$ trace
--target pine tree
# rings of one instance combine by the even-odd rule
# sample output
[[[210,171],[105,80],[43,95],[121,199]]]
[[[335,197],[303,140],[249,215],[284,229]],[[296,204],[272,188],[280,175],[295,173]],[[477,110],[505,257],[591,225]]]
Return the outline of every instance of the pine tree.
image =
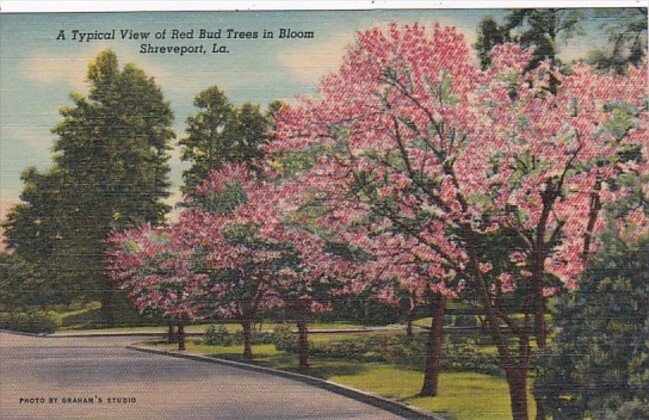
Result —
[[[556,418],[606,418],[645,418],[615,414],[619,410],[631,413],[637,410],[647,413],[649,409],[647,398],[647,379],[649,371],[647,346],[649,313],[646,303],[649,298],[649,261],[646,257],[649,251],[649,237],[631,247],[612,237],[585,274],[581,287],[574,296],[563,297],[555,307],[554,321],[560,329],[552,345],[539,360],[538,378],[534,383],[534,393],[543,398],[547,411]]]
[[[182,148],[181,160],[191,162],[192,166],[183,173],[184,185],[182,189],[185,194],[189,192],[212,171],[222,166],[232,147],[231,140],[227,134],[227,128],[233,119],[236,111],[234,106],[229,100],[223,91],[217,87],[213,86],[202,91],[195,97],[194,105],[198,110],[197,115],[187,117],[187,136],[179,141]]]
[[[263,154],[260,148],[267,140],[265,133],[268,125],[267,118],[262,114],[258,105],[250,103],[245,103],[239,107],[233,105],[222,90],[213,85],[199,93],[194,100],[194,106],[198,108],[196,115],[187,118],[187,130],[188,135],[179,142],[182,147],[182,160],[191,162],[192,166],[183,173],[184,183],[182,190],[185,194],[189,194],[196,185],[206,178],[211,171],[221,169],[225,163],[245,163],[253,169]]]
[[[52,130],[58,137],[55,144],[54,168],[42,175],[32,171],[25,175],[24,203],[14,208],[7,223],[8,246],[27,259],[46,258],[50,278],[68,292],[68,299],[100,299],[102,303],[102,321],[107,325],[113,325],[114,288],[105,275],[103,264],[104,242],[113,228],[131,226],[141,222],[163,223],[169,207],[160,200],[168,197],[168,153],[174,134],[170,127],[174,116],[154,80],[133,64],[126,64],[122,69],[115,54],[108,50],[101,52],[89,66],[88,75],[89,92],[87,96],[72,94],[73,106],[61,108],[62,121]],[[46,241],[42,243],[38,232],[44,232]]]

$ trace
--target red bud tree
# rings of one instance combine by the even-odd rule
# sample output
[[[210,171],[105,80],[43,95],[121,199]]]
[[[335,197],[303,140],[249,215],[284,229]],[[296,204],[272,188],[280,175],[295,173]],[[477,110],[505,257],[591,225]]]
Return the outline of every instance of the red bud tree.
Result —
[[[106,257],[110,278],[117,283],[119,287],[127,292],[131,301],[142,313],[147,311],[161,313],[178,325],[178,342],[179,350],[185,350],[184,324],[191,319],[199,319],[207,315],[205,298],[208,291],[207,276],[202,271],[196,250],[192,245],[186,229],[178,223],[169,227],[154,227],[146,224],[141,227],[123,232],[114,232],[108,240],[110,247],[107,252]]]
[[[320,222],[343,233],[349,242],[373,251],[382,270],[392,258],[393,278],[410,278],[433,293],[442,308],[445,297],[463,290],[479,297],[509,385],[513,417],[527,418],[527,373],[529,369],[531,318],[539,318],[550,285],[573,285],[584,264],[584,256],[592,252],[602,221],[600,201],[615,200],[614,178],[629,167],[628,160],[642,160],[641,153],[628,157],[646,136],[646,69],[632,69],[627,76],[600,75],[581,65],[565,76],[546,64],[523,75],[531,54],[511,44],[493,49],[493,67],[483,72],[473,59],[462,36],[453,29],[436,26],[430,34],[418,25],[398,28],[393,24],[386,33],[376,29],[360,33],[355,43],[349,47],[339,72],[323,79],[317,99],[300,99],[295,107],[286,107],[277,119],[276,141],[268,147],[279,159],[302,154],[306,193],[329,211]],[[499,237],[515,232],[518,239],[500,251],[491,249]],[[510,316],[512,295],[516,297],[516,309],[525,315],[521,320]],[[549,86],[551,76],[560,80],[557,88]],[[434,395],[436,389],[423,387],[422,394]]]

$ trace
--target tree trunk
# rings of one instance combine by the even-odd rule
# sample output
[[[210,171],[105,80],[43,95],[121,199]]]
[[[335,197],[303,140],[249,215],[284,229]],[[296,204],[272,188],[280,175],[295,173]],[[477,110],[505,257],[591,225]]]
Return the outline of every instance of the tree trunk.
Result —
[[[487,321],[492,333],[492,336],[498,349],[502,368],[505,372],[509,390],[512,414],[513,420],[528,420],[527,403],[527,355],[521,356],[522,360],[517,361],[509,352],[506,339],[500,330],[500,326],[492,308],[487,307]],[[529,347],[529,340],[526,336],[519,336],[520,347]],[[523,328],[529,328],[526,324]]]
[[[601,210],[602,206],[599,194],[602,187],[602,180],[599,178],[593,188],[593,192],[591,194],[591,200],[587,226],[584,236],[584,241],[581,258],[582,262],[585,264],[587,263],[590,255],[590,251],[593,233],[594,228],[598,218],[599,212]]]
[[[185,349],[185,336],[184,319],[181,317],[178,322],[178,350],[180,351],[184,351]]]
[[[407,316],[407,323],[406,334],[408,337],[412,337],[413,335],[413,318],[412,311],[410,311]]]
[[[528,420],[527,405],[527,376],[529,340],[527,329],[529,327],[527,323],[527,318],[522,330],[518,336],[519,344],[521,351],[520,360],[517,361],[512,355],[508,347],[507,338],[502,333],[499,320],[488,290],[486,283],[482,277],[480,272],[476,270],[478,274],[476,279],[480,287],[482,301],[483,301],[487,323],[490,330],[498,351],[502,368],[505,372],[509,390],[513,420]],[[475,252],[471,257],[474,266],[477,266]]]
[[[515,420],[528,420],[527,401],[527,369],[519,366],[512,366],[508,369],[506,369],[506,375],[509,388],[510,402],[513,418]]]
[[[242,321],[243,332],[244,340],[244,350],[243,354],[244,358],[249,359],[253,359],[252,348],[252,322],[250,318],[244,317]]]
[[[427,346],[427,351],[425,365],[425,373],[423,386],[420,392],[420,396],[433,396],[437,395],[438,387],[438,378],[439,374],[442,349],[443,327],[446,299],[443,295],[435,295],[432,299],[432,317],[431,328],[429,334],[429,340]]]
[[[100,313],[102,325],[105,327],[113,327],[115,323],[114,316],[114,303],[112,285],[107,281],[103,281],[101,296],[101,306]]]
[[[534,323],[534,334],[538,350],[544,350],[547,346],[547,325],[545,319],[545,307],[546,309],[545,298],[543,295],[543,262],[536,262],[534,276],[532,277],[534,290],[532,291],[533,297]],[[534,395],[537,410],[536,415],[536,420],[541,420],[545,419],[545,411],[542,398],[538,395]]]
[[[535,327],[535,337],[538,349],[543,351],[547,346],[547,327],[545,319],[545,298],[543,295],[542,288],[537,285],[538,289],[536,292],[536,300],[534,321]],[[536,409],[537,407],[536,418],[538,420],[545,420],[545,411],[543,401],[541,397],[535,394]]]
[[[298,311],[297,325],[299,340],[299,363],[300,369],[308,369],[309,365],[309,351],[308,332],[306,318],[306,314],[304,309],[300,308]]]
[[[174,326],[173,321],[170,317],[168,320],[168,333],[167,335],[168,343],[172,343],[175,341],[174,330]]]
[[[535,316],[535,338],[539,349],[544,349],[547,345],[547,328],[545,320],[544,311],[545,306],[544,301],[538,302],[538,307]]]

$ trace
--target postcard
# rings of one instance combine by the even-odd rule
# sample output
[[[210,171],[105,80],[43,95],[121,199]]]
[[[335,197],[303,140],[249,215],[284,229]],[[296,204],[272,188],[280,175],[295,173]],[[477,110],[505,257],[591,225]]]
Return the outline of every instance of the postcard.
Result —
[[[311,7],[189,3],[172,10],[163,2],[119,9],[112,4],[60,2],[50,11],[3,1],[0,28],[0,418],[128,418],[247,419],[252,418],[649,419],[649,122],[646,3],[622,2],[613,9],[537,2],[529,6],[420,5],[391,2]]]

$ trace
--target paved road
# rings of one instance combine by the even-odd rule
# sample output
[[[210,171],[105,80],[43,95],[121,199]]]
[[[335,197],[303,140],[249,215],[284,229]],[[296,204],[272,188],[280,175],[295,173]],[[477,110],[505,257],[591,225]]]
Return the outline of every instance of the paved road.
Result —
[[[137,337],[68,338],[36,338],[0,332],[0,418],[160,418],[189,419],[208,418],[227,419],[274,418],[354,418],[391,419],[396,417],[377,408],[292,380],[236,368],[133,351],[123,348],[127,344],[138,341]],[[135,399],[135,402],[109,402],[109,398]],[[57,398],[56,403],[49,404],[49,398]]]

